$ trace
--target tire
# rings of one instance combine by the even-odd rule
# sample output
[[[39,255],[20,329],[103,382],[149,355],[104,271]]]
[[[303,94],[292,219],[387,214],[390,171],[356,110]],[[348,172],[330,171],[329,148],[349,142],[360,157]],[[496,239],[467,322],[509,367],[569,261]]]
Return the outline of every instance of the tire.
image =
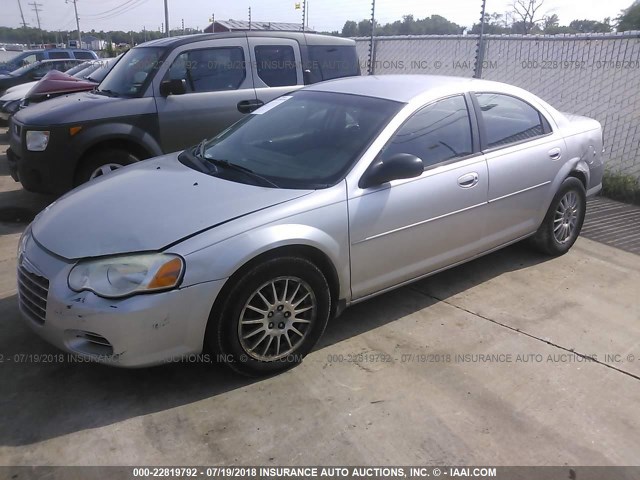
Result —
[[[331,310],[331,297],[328,282],[318,267],[306,259],[295,257],[278,257],[264,262],[241,274],[224,294],[224,299],[220,307],[212,310],[207,328],[205,343],[220,360],[237,372],[249,376],[259,376],[283,371],[297,365],[311,350],[325,330]]]
[[[573,177],[568,177],[561,185],[552,202],[541,225],[535,234],[531,237],[530,242],[535,249],[552,256],[559,256],[565,254],[572,247],[579,235],[584,221],[586,210],[586,196],[585,189],[581,181]]]
[[[97,170],[103,167],[113,166],[110,170],[114,170],[121,167],[135,163],[140,160],[135,156],[123,149],[105,149],[91,154],[82,161],[77,170],[74,181],[75,186],[80,185],[92,179],[100,176],[106,172],[98,174]]]

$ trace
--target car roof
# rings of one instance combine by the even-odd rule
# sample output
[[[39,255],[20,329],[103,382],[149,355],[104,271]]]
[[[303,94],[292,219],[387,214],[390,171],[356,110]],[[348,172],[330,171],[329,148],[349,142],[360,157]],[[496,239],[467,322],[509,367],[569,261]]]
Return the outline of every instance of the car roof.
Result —
[[[301,32],[275,31],[243,31],[239,32],[209,33],[171,37],[167,37],[149,41],[135,47],[135,48],[146,47],[169,47],[174,48],[181,45],[203,41],[216,39],[256,37],[271,37],[291,39],[303,43],[315,45],[321,44],[326,45],[356,45],[353,40],[334,36]]]
[[[485,90],[489,89],[493,91],[520,93],[520,89],[502,83],[477,79],[461,77],[430,75],[374,75],[355,77],[347,77],[323,82],[306,87],[305,90],[341,93],[375,97],[409,104],[415,98],[422,97],[429,92],[436,92],[440,95],[444,95],[477,90]]]

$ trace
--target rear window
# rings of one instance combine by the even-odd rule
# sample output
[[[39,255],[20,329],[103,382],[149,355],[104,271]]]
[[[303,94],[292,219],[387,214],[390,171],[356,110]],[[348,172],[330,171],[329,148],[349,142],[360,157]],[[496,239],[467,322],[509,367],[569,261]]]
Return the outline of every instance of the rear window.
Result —
[[[51,59],[66,59],[71,58],[69,52],[50,52],[47,56]]]
[[[83,51],[74,51],[75,58],[80,59],[93,59],[95,58],[93,54],[91,52]]]
[[[331,79],[349,76],[356,76],[360,74],[359,61],[354,46],[324,46],[312,45],[308,47],[309,60],[311,62],[309,70],[311,71],[310,79],[310,83],[313,83]]]

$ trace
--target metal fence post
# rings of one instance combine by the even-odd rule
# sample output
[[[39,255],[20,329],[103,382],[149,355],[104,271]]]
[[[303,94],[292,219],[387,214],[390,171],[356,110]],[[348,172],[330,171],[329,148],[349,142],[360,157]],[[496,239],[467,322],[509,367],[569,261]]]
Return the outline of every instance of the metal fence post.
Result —
[[[480,31],[477,44],[475,61],[474,72],[473,78],[481,78],[482,74],[482,67],[484,59],[485,46],[484,41],[484,34],[485,14],[486,0],[482,0],[481,16],[480,23]]]
[[[369,47],[369,64],[368,73],[372,76],[375,72],[375,50],[374,52],[375,46],[374,42],[375,20],[375,0],[372,0],[371,25],[371,31]]]

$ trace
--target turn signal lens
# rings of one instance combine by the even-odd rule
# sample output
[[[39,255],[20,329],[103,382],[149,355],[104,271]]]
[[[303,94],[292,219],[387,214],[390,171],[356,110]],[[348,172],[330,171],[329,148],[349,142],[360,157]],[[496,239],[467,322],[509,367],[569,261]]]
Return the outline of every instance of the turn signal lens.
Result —
[[[171,287],[177,284],[180,278],[182,271],[183,264],[180,258],[176,258],[162,265],[162,266],[148,284],[148,289],[155,289]]]

